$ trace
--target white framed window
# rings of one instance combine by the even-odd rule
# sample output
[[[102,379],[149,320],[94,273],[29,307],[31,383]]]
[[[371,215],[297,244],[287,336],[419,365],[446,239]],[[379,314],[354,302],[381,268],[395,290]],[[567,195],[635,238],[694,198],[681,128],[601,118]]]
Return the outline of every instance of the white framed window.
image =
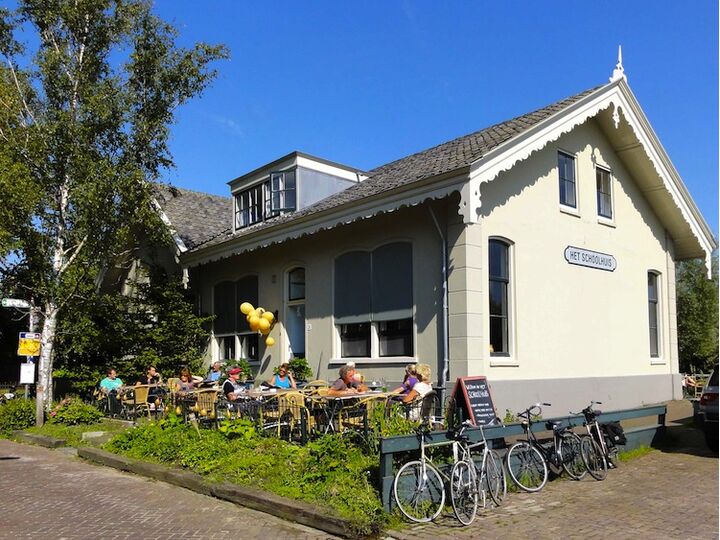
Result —
[[[306,272],[304,267],[294,267],[286,273],[285,329],[288,337],[287,344],[287,359],[298,358],[304,358],[306,355],[306,325],[305,302],[305,286]]]
[[[613,220],[612,180],[612,176],[610,171],[596,165],[596,187],[597,213],[599,218],[607,220]]]
[[[243,315],[239,310],[239,305],[246,301],[256,305],[258,301],[258,276],[250,275],[235,281],[228,280],[217,283],[213,289],[213,313],[216,317],[213,321],[213,360],[231,361],[243,358],[252,363],[259,363],[259,343],[258,334],[250,330]]]
[[[336,258],[334,277],[334,316],[339,345],[338,350],[340,358],[412,358],[415,354],[415,339],[412,268],[412,245],[408,242],[395,242],[378,247],[372,251],[355,251],[346,253]]]
[[[650,357],[653,359],[660,359],[661,353],[660,308],[660,274],[654,271],[647,272],[648,296],[648,311],[649,333],[649,343]]]
[[[577,193],[576,170],[575,157],[566,152],[558,151],[557,157],[558,161],[559,197],[560,206],[577,210]]]
[[[285,212],[296,210],[296,193],[297,189],[296,178],[296,170],[288,170],[290,171],[274,172],[270,173],[269,189],[270,197],[270,214],[275,215]]]
[[[511,244],[503,239],[491,238],[488,243],[488,273],[489,285],[488,289],[489,307],[489,344],[491,357],[509,357],[511,353],[512,322],[511,313]]]
[[[235,229],[240,229],[258,222],[264,219],[263,214],[263,195],[264,189],[262,184],[244,190],[235,196]]]

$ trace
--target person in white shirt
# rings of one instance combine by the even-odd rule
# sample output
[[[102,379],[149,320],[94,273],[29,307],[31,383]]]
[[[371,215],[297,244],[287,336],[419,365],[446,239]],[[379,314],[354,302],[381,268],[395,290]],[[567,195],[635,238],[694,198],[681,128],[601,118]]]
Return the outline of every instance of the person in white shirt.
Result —
[[[410,411],[409,417],[414,420],[418,420],[420,413],[420,408],[423,398],[432,391],[431,376],[431,367],[427,364],[417,364],[416,369],[416,373],[418,381],[408,393],[403,398],[404,403],[414,403],[414,405]]]

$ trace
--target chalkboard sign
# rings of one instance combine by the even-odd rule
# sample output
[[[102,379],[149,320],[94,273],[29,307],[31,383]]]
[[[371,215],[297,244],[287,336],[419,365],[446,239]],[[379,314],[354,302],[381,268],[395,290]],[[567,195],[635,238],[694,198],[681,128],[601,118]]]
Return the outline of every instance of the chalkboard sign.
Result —
[[[476,426],[485,425],[493,421],[497,416],[490,392],[489,385],[485,376],[473,376],[471,377],[463,377],[457,378],[452,395],[455,400],[456,406],[460,408],[464,411],[464,417],[468,419]]]

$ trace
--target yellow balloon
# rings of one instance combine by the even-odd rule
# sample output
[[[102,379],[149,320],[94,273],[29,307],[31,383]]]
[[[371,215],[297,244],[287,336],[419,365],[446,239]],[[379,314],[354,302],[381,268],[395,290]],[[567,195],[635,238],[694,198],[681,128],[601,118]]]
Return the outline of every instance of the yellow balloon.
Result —
[[[266,319],[271,325],[274,320],[274,315],[272,312],[268,311],[267,311],[261,316],[265,319]]]
[[[260,316],[257,309],[254,309],[247,313],[247,316],[250,318],[254,316]]]
[[[263,312],[264,314],[266,310],[264,308],[260,307],[259,306],[256,310],[256,312],[258,316],[262,316]]]
[[[263,333],[267,333],[270,329],[270,323],[265,317],[259,319],[258,326],[259,324],[259,330]]]
[[[243,302],[240,307],[240,310],[243,314],[248,315],[252,310],[253,312],[254,308],[251,303],[247,302]]]
[[[275,342],[274,338],[268,336],[265,342],[267,347],[270,347],[274,345],[275,343]]]
[[[260,322],[261,319],[257,316],[252,316],[249,321],[249,325],[251,330],[256,332],[259,328]]]

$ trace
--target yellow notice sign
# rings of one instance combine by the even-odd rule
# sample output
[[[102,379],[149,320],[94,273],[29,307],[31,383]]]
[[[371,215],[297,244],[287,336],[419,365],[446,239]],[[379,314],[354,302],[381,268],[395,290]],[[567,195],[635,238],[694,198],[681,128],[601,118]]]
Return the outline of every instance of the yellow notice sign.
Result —
[[[18,356],[40,356],[41,344],[41,334],[38,333],[22,332],[19,335]]]

